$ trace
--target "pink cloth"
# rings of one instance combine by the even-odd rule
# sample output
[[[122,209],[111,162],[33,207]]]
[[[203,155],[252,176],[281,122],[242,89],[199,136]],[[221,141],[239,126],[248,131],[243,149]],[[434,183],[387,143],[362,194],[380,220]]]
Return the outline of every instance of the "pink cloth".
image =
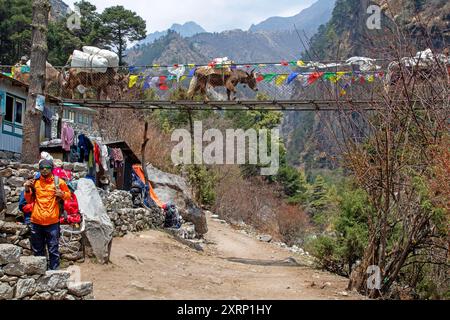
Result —
[[[62,148],[66,151],[70,151],[70,148],[73,143],[74,135],[74,131],[72,127],[71,127],[66,123],[64,123],[63,126],[61,136],[62,144]]]
[[[54,168],[52,172],[53,174],[53,175],[57,176],[61,178],[69,181],[72,180],[72,176],[71,171],[62,169],[57,167],[58,168]]]

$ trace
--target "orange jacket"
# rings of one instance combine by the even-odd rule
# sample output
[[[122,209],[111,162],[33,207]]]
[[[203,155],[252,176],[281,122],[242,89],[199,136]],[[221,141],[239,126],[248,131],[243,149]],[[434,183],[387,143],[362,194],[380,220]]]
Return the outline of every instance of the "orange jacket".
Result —
[[[59,207],[57,199],[55,195],[56,189],[53,175],[46,179],[41,176],[40,179],[35,182],[35,193],[31,192],[25,192],[25,200],[29,203],[35,202],[31,216],[31,222],[40,225],[49,225],[59,223]],[[59,188],[64,194],[63,200],[67,200],[71,198],[71,194],[66,183],[61,179],[59,179]]]

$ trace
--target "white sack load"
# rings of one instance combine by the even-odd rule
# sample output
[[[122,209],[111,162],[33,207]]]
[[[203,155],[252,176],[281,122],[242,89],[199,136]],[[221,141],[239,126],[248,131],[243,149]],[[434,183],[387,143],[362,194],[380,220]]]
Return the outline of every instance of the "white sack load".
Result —
[[[359,66],[359,70],[364,72],[369,71],[375,71],[381,69],[381,67],[377,65],[376,64],[376,60],[374,59],[369,58],[365,57],[352,57],[345,61],[347,65],[357,65]]]
[[[119,66],[119,56],[115,53],[111,51],[91,46],[83,46],[82,48],[83,52],[84,52],[88,54],[98,56],[96,55],[106,58],[108,61],[108,66],[111,67],[115,68],[117,72],[117,70]]]
[[[104,57],[97,55],[92,55],[78,50],[74,50],[72,57],[71,63],[71,67],[77,69],[77,72],[101,73],[106,73],[107,69],[109,65],[108,59]]]

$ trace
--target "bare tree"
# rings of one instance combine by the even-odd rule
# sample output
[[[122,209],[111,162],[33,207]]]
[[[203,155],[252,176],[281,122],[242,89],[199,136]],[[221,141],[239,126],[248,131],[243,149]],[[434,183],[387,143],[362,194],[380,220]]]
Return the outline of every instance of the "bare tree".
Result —
[[[447,57],[434,53],[432,57],[415,60],[413,64],[405,63],[403,57],[409,57],[410,61],[414,61],[415,52],[407,51],[408,45],[403,45],[403,41],[393,42],[392,51],[393,67],[386,88],[378,88],[375,101],[383,101],[373,104],[374,111],[366,112],[355,109],[349,112],[344,110],[344,105],[338,103],[343,108],[339,115],[339,127],[334,129],[343,152],[343,163],[353,173],[359,184],[369,195],[371,211],[368,221],[369,239],[361,264],[352,272],[348,289],[355,289],[372,297],[383,296],[390,292],[392,285],[402,280],[402,273],[408,267],[429,264],[442,266],[441,271],[448,272],[449,226],[449,215],[440,198],[449,199],[449,194],[443,195],[438,193],[431,183],[439,172],[435,171],[441,164],[435,162],[441,158],[432,156],[438,150],[448,150],[449,114],[449,77],[446,63]],[[369,265],[378,267],[381,273],[381,286],[376,288],[367,285]],[[354,113],[358,114],[365,126],[364,137],[355,137],[354,124]]]

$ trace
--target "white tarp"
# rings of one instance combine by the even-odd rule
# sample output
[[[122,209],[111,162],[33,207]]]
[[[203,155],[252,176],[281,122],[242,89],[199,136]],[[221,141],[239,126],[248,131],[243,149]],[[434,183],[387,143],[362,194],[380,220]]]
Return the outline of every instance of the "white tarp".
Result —
[[[78,69],[77,72],[101,73],[105,73],[109,65],[108,60],[101,56],[95,55],[91,55],[87,53],[78,50],[74,50],[71,61],[71,67]]]
[[[117,72],[119,65],[119,58],[117,54],[111,51],[90,46],[83,46],[82,51],[74,50],[71,61],[71,67],[77,69],[77,72],[101,73],[105,73],[108,67],[113,68]]]
[[[108,65],[109,67],[118,68],[119,66],[119,56],[115,53],[111,51],[91,46],[83,46],[82,48],[83,52],[87,53],[91,55],[97,56],[97,55],[107,59],[108,61]]]
[[[83,215],[85,226],[85,233],[91,247],[95,256],[100,263],[106,263],[109,261],[109,257],[113,236],[114,227],[108,215],[97,189],[93,181],[89,179],[82,178],[78,181],[75,193],[78,200],[79,208]]]

